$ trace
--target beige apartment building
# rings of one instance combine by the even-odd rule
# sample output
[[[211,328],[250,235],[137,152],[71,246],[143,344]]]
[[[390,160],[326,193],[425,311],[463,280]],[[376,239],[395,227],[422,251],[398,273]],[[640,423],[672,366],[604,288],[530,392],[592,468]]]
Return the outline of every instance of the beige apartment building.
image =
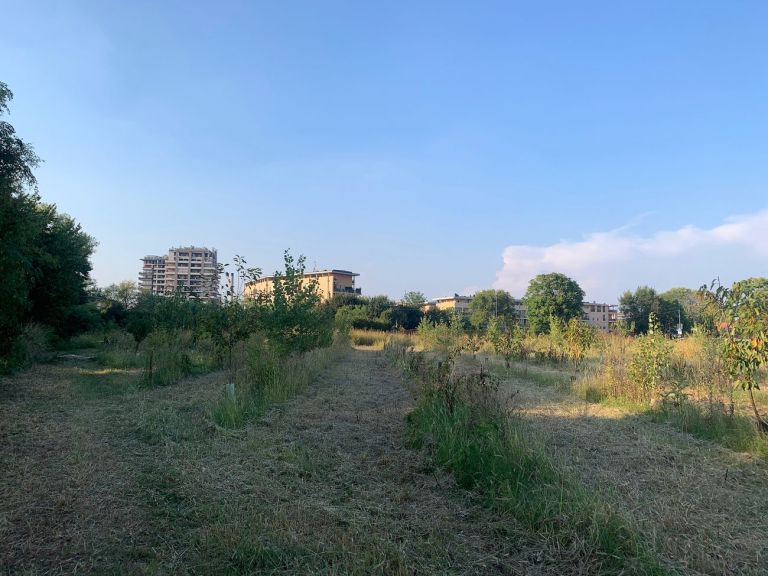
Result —
[[[219,300],[219,274],[217,262],[217,250],[203,247],[190,246],[186,247],[171,248],[166,256],[149,255],[142,258],[142,268],[139,275],[139,287],[142,291],[162,295],[178,293],[203,300]]]
[[[361,294],[361,289],[355,287],[355,278],[360,274],[344,270],[331,269],[320,271],[303,273],[302,286],[315,282],[318,288],[318,293],[323,301],[329,300],[338,294]],[[246,284],[244,294],[245,298],[253,298],[258,294],[272,294],[274,287],[274,276],[267,276]]]
[[[604,303],[590,302],[584,302],[582,306],[583,312],[582,320],[589,325],[606,332],[612,330],[615,324],[617,317],[617,306]]]
[[[604,303],[591,302],[591,303],[586,302],[582,304],[582,321],[591,326],[602,331],[608,331],[612,330],[616,322],[617,310],[617,306]],[[514,308],[517,314],[521,326],[525,327],[527,324],[526,309],[521,300],[515,300]]]
[[[427,311],[435,309],[440,311],[455,312],[461,314],[467,315],[470,313],[469,304],[472,300],[472,296],[463,296],[456,294],[452,296],[442,297],[436,298],[422,305],[422,311],[426,313]]]

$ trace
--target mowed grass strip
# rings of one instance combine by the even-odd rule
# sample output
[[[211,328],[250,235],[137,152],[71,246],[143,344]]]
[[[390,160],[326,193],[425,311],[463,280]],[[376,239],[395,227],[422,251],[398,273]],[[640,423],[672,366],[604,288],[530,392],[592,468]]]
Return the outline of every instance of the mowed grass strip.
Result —
[[[473,385],[462,391],[461,384],[468,381],[449,374],[444,378],[458,378],[451,382],[431,382],[422,387],[416,407],[408,417],[410,440],[413,447],[428,449],[436,464],[451,471],[461,487],[481,493],[488,507],[511,514],[538,536],[554,542],[556,548],[568,548],[581,563],[578,573],[601,574],[631,574],[654,575],[667,573],[638,532],[612,507],[589,494],[577,480],[555,464],[545,447],[519,417],[507,413],[490,397],[491,391]],[[407,362],[407,352],[400,351],[399,357]],[[440,372],[426,368],[427,373],[433,375]],[[390,358],[399,356],[390,349]]]
[[[486,415],[481,415],[466,404],[449,408],[445,401],[433,396],[422,400],[409,418],[411,438],[413,447],[428,447],[436,464],[451,470],[462,487],[480,492],[489,506],[510,513],[537,534],[556,541],[557,545],[574,550],[588,566],[588,573],[611,574],[628,573],[653,575],[667,573],[655,559],[641,538],[624,519],[609,507],[589,495],[577,481],[559,469],[522,423],[512,417],[507,423]]]

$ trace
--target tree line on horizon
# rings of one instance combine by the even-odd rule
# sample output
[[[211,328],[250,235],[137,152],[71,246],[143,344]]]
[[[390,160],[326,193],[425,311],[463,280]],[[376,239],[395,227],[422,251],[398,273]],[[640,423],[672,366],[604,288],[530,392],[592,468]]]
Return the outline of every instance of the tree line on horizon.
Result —
[[[97,244],[70,215],[59,213],[55,205],[44,202],[40,196],[34,172],[40,161],[33,148],[16,135],[14,127],[5,120],[13,93],[0,81],[0,279],[0,371],[6,371],[23,363],[29,351],[24,347],[34,339],[65,339],[79,333],[111,325],[126,327],[153,299],[140,293],[131,281],[98,289],[90,279],[90,258]],[[501,327],[518,321],[514,297],[506,291],[489,289],[474,294],[467,317],[451,315],[444,311],[422,309],[426,299],[420,291],[407,292],[399,302],[384,296],[338,295],[322,305],[338,326],[380,330],[415,330],[423,321],[433,324],[459,322],[464,330],[486,330],[492,318]],[[625,333],[639,335],[648,332],[648,318],[652,313],[665,333],[672,334],[680,321],[686,333],[696,324],[707,323],[706,308],[700,292],[686,288],[675,288],[660,294],[647,285],[620,295],[619,308],[624,320],[620,327]],[[540,274],[532,280],[523,298],[529,331],[547,334],[553,319],[566,323],[575,318],[581,318],[584,292],[576,281],[560,273]]]

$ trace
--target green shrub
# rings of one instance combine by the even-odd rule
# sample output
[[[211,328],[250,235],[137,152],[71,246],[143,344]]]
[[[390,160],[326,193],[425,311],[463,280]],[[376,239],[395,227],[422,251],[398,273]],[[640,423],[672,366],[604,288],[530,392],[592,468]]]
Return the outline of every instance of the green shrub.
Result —
[[[97,332],[86,332],[58,342],[56,347],[60,350],[78,350],[96,348],[100,347],[104,342],[102,333]]]
[[[66,314],[64,325],[59,330],[60,335],[67,337],[88,332],[92,332],[98,330],[102,325],[102,319],[101,314],[95,303],[87,303],[71,307]]]
[[[0,374],[6,374],[35,362],[45,359],[47,353],[51,348],[51,343],[55,338],[52,328],[36,323],[26,324],[21,330],[21,332],[10,344],[8,355],[0,357]]]
[[[655,315],[651,314],[649,321],[649,328],[647,333],[638,337],[636,349],[628,366],[628,374],[634,385],[635,397],[630,399],[648,402],[658,397],[664,392],[663,387],[671,375],[672,345],[659,330]]]
[[[235,428],[242,426],[264,412],[271,404],[286,400],[304,391],[315,378],[332,362],[349,349],[348,342],[342,335],[335,337],[332,345],[324,348],[317,348],[307,352],[284,356],[275,351],[270,341],[255,334],[246,342],[244,364],[236,371],[233,394],[226,389],[210,409],[210,416],[220,427]]]
[[[182,332],[155,331],[147,337],[146,344],[145,365],[143,375],[143,381],[146,385],[151,387],[168,385],[177,382],[192,373],[192,363],[189,355],[190,341],[189,335]]]

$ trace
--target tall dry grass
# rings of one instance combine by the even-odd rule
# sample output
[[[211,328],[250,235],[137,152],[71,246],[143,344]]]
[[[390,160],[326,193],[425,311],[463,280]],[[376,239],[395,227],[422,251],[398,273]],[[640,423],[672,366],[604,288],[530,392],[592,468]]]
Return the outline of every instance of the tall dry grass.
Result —
[[[733,384],[722,359],[719,340],[705,334],[696,334],[677,340],[648,336],[635,338],[614,334],[602,334],[588,358],[576,369],[569,371],[546,371],[524,362],[511,367],[515,375],[572,392],[590,402],[606,402],[645,412],[658,421],[671,423],[682,430],[699,437],[714,441],[732,449],[768,458],[768,439],[754,424],[746,394]],[[768,410],[768,399],[757,398],[762,411]]]

